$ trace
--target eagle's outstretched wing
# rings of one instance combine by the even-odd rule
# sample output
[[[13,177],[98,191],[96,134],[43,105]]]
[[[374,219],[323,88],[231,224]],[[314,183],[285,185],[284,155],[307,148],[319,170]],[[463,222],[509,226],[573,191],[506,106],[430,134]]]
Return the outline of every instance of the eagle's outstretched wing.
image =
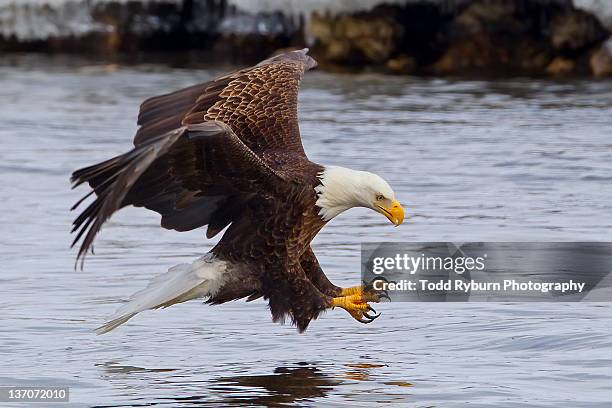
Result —
[[[242,142],[228,126],[221,122],[212,121],[194,125],[189,125],[148,140],[127,153],[93,166],[76,171],[72,176],[75,187],[87,181],[91,183],[97,197],[73,222],[73,232],[78,231],[73,246],[84,236],[78,257],[83,256],[91,245],[102,224],[117,210],[127,205],[145,206],[163,214],[162,225],[165,221],[176,228],[191,229],[210,222],[216,211],[217,205],[229,196],[251,194],[257,191],[273,192],[275,186],[284,179],[266,164]],[[180,191],[163,189],[151,191],[151,186],[156,184],[159,180],[152,180],[153,174],[163,167],[171,174],[159,174],[163,178],[167,177],[184,188]],[[193,211],[193,203],[199,200],[202,205],[197,206],[198,212]],[[81,203],[83,199],[76,203],[73,209]],[[217,172],[217,167],[224,169]],[[182,202],[188,203],[186,208]]]
[[[97,197],[73,222],[73,232],[78,231],[74,244],[84,237],[77,257],[82,257],[87,251],[104,222],[117,210],[128,205],[142,206],[162,214],[162,227],[183,231],[189,230],[208,224],[207,236],[212,237],[236,218],[241,208],[254,196],[270,193],[274,185],[270,180],[282,181],[282,176],[266,162],[275,150],[305,158],[300,138],[297,117],[297,96],[300,80],[304,72],[317,64],[306,54],[307,50],[286,53],[266,60],[251,68],[240,70],[207,83],[149,99],[142,104],[138,122],[141,126],[135,138],[135,148],[127,153],[101,163],[76,171],[72,178],[75,187],[87,181],[92,188]],[[73,208],[82,203],[82,198]]]
[[[151,98],[142,103],[138,119],[139,128],[134,141],[135,145],[185,124],[199,123],[210,120],[217,120],[228,124],[240,139],[255,152],[276,148],[301,154],[305,156],[299,132],[297,112],[299,83],[305,71],[316,67],[316,61],[307,55],[308,48],[278,55],[263,61],[253,67],[239,70],[204,84],[197,85],[168,94]]]

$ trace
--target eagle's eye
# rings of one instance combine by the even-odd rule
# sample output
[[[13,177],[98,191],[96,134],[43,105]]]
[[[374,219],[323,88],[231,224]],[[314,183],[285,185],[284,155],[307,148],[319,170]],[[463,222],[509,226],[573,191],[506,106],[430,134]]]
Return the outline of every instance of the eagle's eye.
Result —
[[[385,197],[381,194],[376,194],[376,200],[378,201],[382,201],[384,198]]]

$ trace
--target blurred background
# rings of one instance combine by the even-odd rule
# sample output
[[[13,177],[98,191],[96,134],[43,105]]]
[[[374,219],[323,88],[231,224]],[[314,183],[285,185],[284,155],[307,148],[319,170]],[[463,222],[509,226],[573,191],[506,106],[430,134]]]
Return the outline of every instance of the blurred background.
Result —
[[[0,0],[0,49],[2,53],[35,51],[51,53],[59,52],[93,54],[110,59],[125,57],[144,58],[143,52],[173,52],[180,63],[194,61],[251,63],[264,58],[279,49],[310,47],[324,69],[372,69],[402,74],[431,75],[452,75],[608,76],[612,74],[612,43],[609,39],[612,26],[612,2],[603,0],[318,0],[311,1],[284,0]],[[201,53],[195,58],[188,58],[192,52]]]

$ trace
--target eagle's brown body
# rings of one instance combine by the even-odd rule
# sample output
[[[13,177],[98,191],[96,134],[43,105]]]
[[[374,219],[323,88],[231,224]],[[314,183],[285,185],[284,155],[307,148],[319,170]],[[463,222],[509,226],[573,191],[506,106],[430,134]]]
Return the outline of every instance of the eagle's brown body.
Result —
[[[116,210],[129,205],[145,207],[162,214],[162,227],[184,231],[207,225],[207,237],[212,237],[229,225],[221,240],[212,250],[214,256],[235,266],[230,285],[225,285],[209,299],[212,304],[243,298],[267,298],[275,321],[288,315],[301,331],[321,312],[330,306],[330,299],[341,291],[324,276],[309,244],[325,223],[320,216],[315,188],[320,182],[317,176],[324,168],[309,161],[302,146],[297,119],[297,98],[299,83],[304,71],[315,66],[315,62],[302,50],[277,56],[248,69],[240,70],[207,83],[149,99],[142,104],[138,120],[139,127],[132,151],[99,164],[76,171],[73,176],[76,186],[87,181],[98,197],[75,219],[73,231],[79,231],[75,243],[83,238],[78,257],[84,256],[102,225]]]
[[[221,259],[243,265],[244,274],[239,274],[241,281],[225,286],[209,301],[213,303],[221,303],[243,297],[256,298],[262,296],[268,300],[274,320],[283,319],[287,313],[300,330],[304,330],[312,319],[316,318],[319,313],[330,306],[329,298],[338,295],[340,288],[332,285],[322,271],[310,246],[310,242],[325,224],[316,211],[314,187],[307,184],[294,186],[284,193],[286,198],[282,201],[272,199],[252,201],[246,210],[245,216],[231,224],[221,241],[211,251]],[[252,220],[267,220],[257,225],[253,225]]]

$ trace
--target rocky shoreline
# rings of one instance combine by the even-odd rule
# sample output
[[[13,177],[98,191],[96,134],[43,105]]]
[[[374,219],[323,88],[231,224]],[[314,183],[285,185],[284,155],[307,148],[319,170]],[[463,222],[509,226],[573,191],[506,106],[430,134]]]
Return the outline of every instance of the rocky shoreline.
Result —
[[[144,1],[106,0],[27,0],[20,2],[5,0],[0,5],[0,53],[21,52],[59,52],[104,55],[131,54],[150,51],[169,52],[195,50],[210,53],[216,60],[249,63],[266,57],[278,49],[309,46],[323,69],[359,70],[371,69],[400,74],[423,75],[512,76],[590,76],[603,78],[612,76],[612,38],[604,16],[565,0],[472,0],[368,1],[353,9],[330,10],[318,4],[309,8],[272,11],[268,8],[257,9],[257,1],[221,0],[148,0]]]

